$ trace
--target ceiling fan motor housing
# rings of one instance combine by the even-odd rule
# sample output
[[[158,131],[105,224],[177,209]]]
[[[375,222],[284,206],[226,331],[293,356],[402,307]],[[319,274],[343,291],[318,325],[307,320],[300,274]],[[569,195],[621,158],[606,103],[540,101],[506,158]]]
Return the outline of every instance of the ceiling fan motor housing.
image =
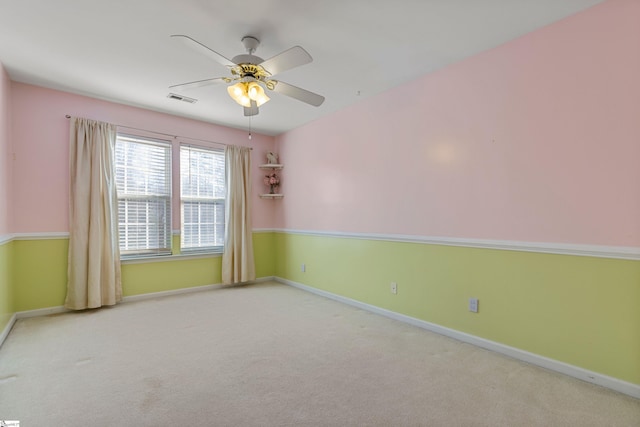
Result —
[[[241,40],[248,54],[242,54],[235,56],[231,61],[239,65],[245,64],[249,64],[256,65],[265,61],[263,59],[254,55],[253,54],[261,42],[256,38],[252,36],[245,36]]]
[[[251,64],[256,65],[261,63],[265,61],[261,58],[251,54],[241,54],[232,58],[232,62],[236,63],[237,64]]]
[[[246,36],[241,39],[241,41],[249,54],[251,54],[256,50],[260,43],[260,41],[256,38],[252,36]]]

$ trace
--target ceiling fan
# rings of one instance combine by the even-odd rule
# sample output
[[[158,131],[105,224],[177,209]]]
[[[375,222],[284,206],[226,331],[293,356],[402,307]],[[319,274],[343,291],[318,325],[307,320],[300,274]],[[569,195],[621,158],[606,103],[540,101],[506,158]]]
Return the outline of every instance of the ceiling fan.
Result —
[[[312,57],[301,46],[295,46],[265,60],[253,54],[261,42],[253,36],[244,36],[241,41],[248,53],[235,56],[230,60],[187,35],[172,35],[171,37],[178,39],[192,49],[229,68],[231,76],[213,78],[189,82],[170,86],[171,89],[179,90],[196,88],[218,83],[236,83],[227,87],[228,93],[236,102],[244,107],[244,116],[250,116],[257,115],[259,106],[270,100],[263,88],[288,96],[316,107],[321,105],[325,98],[317,94],[281,81],[272,78],[279,73],[312,62]]]

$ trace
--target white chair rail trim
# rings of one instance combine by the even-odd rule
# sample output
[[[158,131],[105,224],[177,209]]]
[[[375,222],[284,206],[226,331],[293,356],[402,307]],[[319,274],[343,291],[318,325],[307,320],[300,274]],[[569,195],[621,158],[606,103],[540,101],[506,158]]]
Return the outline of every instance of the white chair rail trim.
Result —
[[[8,240],[44,240],[69,239],[69,232],[39,232],[37,233],[15,233],[8,236],[12,237]],[[0,239],[1,242],[1,236]]]
[[[311,236],[386,241],[465,247],[487,249],[518,251],[553,254],[608,258],[628,260],[640,260],[640,247],[612,246],[559,243],[511,241],[463,238],[392,234],[360,233],[329,231],[282,229],[259,229],[263,231],[268,231],[280,233]]]
[[[629,260],[640,260],[640,247],[589,245],[561,243],[531,242],[477,239],[391,234],[361,233],[330,231],[284,229],[271,228],[257,228],[252,231],[256,234],[270,232],[323,237],[346,238],[426,244],[477,248],[568,255]],[[0,246],[13,240],[38,240],[65,239],[69,238],[69,232],[44,232],[40,233],[19,233],[0,235]],[[174,235],[179,233],[174,230]]]

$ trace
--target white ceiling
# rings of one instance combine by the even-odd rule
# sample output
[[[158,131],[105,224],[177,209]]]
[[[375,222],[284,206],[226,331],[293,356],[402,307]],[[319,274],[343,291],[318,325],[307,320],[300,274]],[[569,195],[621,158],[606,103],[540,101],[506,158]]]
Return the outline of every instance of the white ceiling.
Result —
[[[228,58],[245,52],[241,40],[244,35],[256,36],[262,42],[255,54],[266,59],[296,45],[304,47],[315,60],[311,63],[279,74],[278,79],[325,96],[327,100],[318,108],[276,93],[269,93],[271,99],[251,121],[254,132],[277,135],[454,62],[494,47],[594,5],[603,0],[259,0],[232,1],[226,0],[0,0],[0,59],[12,80],[66,91],[242,129],[249,128],[249,119],[243,116],[243,109],[228,97],[225,84],[178,92],[199,100],[195,105],[168,99],[169,86],[190,81],[230,75],[226,68],[169,37],[172,33],[188,35]]]

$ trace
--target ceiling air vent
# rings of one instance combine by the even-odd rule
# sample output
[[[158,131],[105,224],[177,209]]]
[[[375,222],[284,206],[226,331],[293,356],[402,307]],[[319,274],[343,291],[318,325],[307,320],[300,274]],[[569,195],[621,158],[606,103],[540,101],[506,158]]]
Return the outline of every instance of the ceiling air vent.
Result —
[[[170,92],[167,96],[169,99],[181,101],[193,104],[197,102],[197,99],[191,98],[176,94]]]

